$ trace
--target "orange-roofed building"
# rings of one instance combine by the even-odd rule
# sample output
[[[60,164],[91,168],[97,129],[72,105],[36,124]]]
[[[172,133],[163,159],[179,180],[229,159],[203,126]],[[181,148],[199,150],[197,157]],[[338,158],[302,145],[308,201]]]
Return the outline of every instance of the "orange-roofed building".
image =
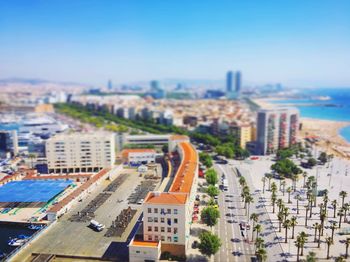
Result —
[[[198,157],[197,152],[194,147],[190,144],[187,136],[172,136],[169,143],[175,142],[175,149],[181,158],[181,162],[175,175],[172,183],[168,192],[149,192],[144,201],[143,206],[143,241],[161,241],[161,252],[169,252],[174,255],[186,255],[186,249],[188,242],[190,231],[190,223],[192,220],[193,205],[197,189],[198,167]]]
[[[155,261],[159,261],[161,253],[161,242],[159,241],[142,241],[133,239],[130,243],[128,247],[129,247],[129,261],[134,262]]]

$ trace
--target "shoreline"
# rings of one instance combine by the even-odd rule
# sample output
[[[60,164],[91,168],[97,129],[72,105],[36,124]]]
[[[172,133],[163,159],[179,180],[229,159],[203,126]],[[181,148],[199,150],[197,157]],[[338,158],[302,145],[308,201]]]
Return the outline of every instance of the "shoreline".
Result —
[[[340,130],[345,127],[350,126],[350,121],[325,120],[316,118],[304,117],[300,116],[300,123],[302,124],[301,129],[299,132],[299,138],[303,140],[307,137],[316,137],[320,140],[314,144],[329,154],[333,154],[346,159],[350,159],[350,142],[344,137],[340,134]],[[267,100],[273,100],[269,98],[270,99],[254,99],[253,101],[257,104],[262,108],[272,109],[277,107],[277,105],[269,103]]]

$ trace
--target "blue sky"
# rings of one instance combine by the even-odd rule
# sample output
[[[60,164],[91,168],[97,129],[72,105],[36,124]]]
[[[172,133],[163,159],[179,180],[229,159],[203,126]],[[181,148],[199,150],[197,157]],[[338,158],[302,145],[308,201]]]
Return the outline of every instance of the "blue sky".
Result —
[[[249,83],[281,82],[287,85],[316,86],[350,86],[350,1],[332,0],[308,0],[204,1],[170,1],[134,0],[58,1],[10,1],[0,1],[0,78],[13,77],[25,77],[98,84],[105,84],[109,78],[118,83],[143,80],[172,78],[193,79],[220,79],[225,77],[226,71],[240,69],[243,73],[244,79]]]

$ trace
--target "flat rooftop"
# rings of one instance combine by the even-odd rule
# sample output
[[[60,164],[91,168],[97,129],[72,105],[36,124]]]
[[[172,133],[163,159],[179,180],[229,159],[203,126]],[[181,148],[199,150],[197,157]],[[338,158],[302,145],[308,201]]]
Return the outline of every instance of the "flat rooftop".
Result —
[[[151,247],[158,247],[159,243],[158,241],[147,241],[133,240],[131,244],[129,245],[136,246]]]
[[[74,182],[70,180],[50,180],[45,181],[39,180],[24,180],[22,181],[13,181],[6,184],[0,187],[0,202],[14,202],[18,203],[43,202],[47,202],[53,198],[64,190]]]

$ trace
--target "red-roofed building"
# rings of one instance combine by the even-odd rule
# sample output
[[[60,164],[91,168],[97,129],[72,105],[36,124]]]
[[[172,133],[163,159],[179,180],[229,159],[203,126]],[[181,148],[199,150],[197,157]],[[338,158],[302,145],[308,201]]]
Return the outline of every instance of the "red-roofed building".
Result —
[[[197,190],[198,168],[198,155],[196,150],[190,143],[188,137],[184,136],[172,136],[169,143],[174,143],[173,146],[181,158],[181,162],[168,192],[149,192],[143,204],[143,240],[146,244],[150,241],[161,242],[161,252],[169,252],[174,255],[186,255],[186,251],[190,232],[190,224],[192,220],[192,214],[195,195]],[[130,261],[144,261],[146,257],[134,256],[140,252],[152,253],[152,250],[146,251],[148,246],[142,246],[142,251],[140,246],[130,244],[129,247]]]

